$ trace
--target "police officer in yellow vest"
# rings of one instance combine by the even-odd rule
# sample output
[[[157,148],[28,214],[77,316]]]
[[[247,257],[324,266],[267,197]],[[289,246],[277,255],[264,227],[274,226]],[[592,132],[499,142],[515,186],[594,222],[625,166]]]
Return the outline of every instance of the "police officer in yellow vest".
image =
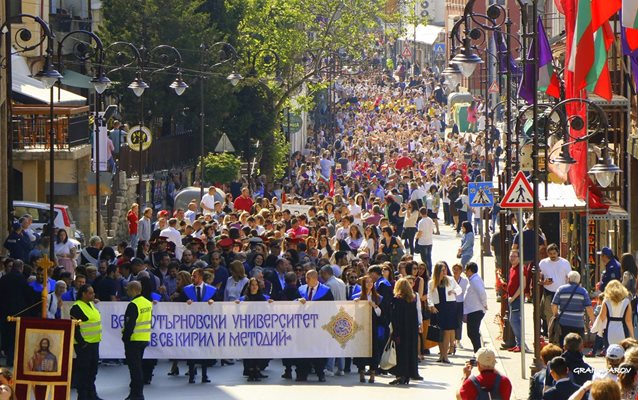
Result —
[[[122,333],[122,339],[124,343],[125,351],[125,355],[130,375],[130,393],[126,400],[144,400],[143,390],[144,384],[143,366],[142,366],[144,351],[151,339],[151,334],[152,302],[142,296],[142,288],[140,282],[136,281],[130,281],[127,286],[127,295],[132,299],[127,308],[125,314],[124,327]]]
[[[95,382],[98,369],[99,355],[99,346],[102,336],[102,329],[101,316],[94,303],[95,295],[92,285],[82,285],[77,292],[77,300],[70,309],[70,316],[74,319],[82,321],[75,330],[75,343],[74,347],[76,355],[76,359],[73,365],[77,379],[77,387],[78,395],[77,400],[103,400],[97,395]]]

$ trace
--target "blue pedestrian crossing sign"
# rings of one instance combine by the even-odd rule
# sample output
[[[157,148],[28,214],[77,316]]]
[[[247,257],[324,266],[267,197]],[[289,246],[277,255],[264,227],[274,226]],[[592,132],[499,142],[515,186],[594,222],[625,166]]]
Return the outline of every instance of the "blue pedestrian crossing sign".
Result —
[[[434,53],[438,53],[440,54],[445,53],[445,44],[443,43],[434,43],[433,45],[433,49]]]
[[[470,182],[468,185],[468,190],[470,207],[492,207],[494,204],[494,199],[492,191],[493,186],[493,182]]]

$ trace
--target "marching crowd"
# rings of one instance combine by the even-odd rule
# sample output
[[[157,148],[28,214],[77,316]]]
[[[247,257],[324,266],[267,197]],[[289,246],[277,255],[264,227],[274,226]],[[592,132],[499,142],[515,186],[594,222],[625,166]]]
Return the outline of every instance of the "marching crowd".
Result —
[[[14,327],[5,320],[38,301],[44,284],[49,287],[49,318],[60,318],[63,303],[72,302],[71,316],[85,321],[76,332],[74,378],[79,400],[99,400],[95,389],[100,333],[90,328],[101,321],[94,301],[129,301],[123,338],[131,381],[130,400],[143,399],[143,385],[151,383],[156,361],[142,358],[151,333],[146,332],[153,302],[335,301],[342,300],[368,302],[372,316],[372,357],[348,359],[283,359],[283,378],[304,382],[313,374],[321,381],[356,370],[361,382],[374,383],[378,374],[394,374],[393,386],[420,379],[417,365],[438,346],[437,362],[448,365],[460,344],[464,324],[475,356],[465,364],[457,399],[497,398],[509,399],[513,388],[508,378],[495,371],[496,352],[483,347],[479,329],[488,306],[485,287],[474,259],[475,238],[484,230],[482,208],[470,206],[467,183],[489,181],[499,169],[500,134],[495,127],[485,132],[485,105],[479,97],[468,109],[469,132],[461,132],[446,108],[446,87],[433,71],[427,68],[419,79],[401,80],[389,74],[351,77],[336,84],[338,102],[330,132],[318,128],[303,151],[291,156],[288,177],[280,182],[265,184],[261,180],[218,202],[214,186],[200,199],[193,199],[186,209],[156,211],[133,203],[127,215],[130,239],[110,248],[96,235],[78,255],[62,229],[53,239],[32,236],[29,215],[15,222],[5,245],[11,255],[0,263],[0,309],[2,349],[8,360],[13,360]],[[580,277],[560,255],[555,244],[533,250],[533,220],[520,229],[527,266],[536,250],[547,256],[539,264],[543,279],[543,316],[546,323],[545,336],[550,336],[550,320],[555,316],[561,332],[541,353],[548,366],[531,380],[530,399],[581,398],[587,390],[592,399],[635,399],[638,344],[633,338],[632,302],[636,292],[636,266],[634,258],[617,263],[611,249],[602,249],[606,267],[600,289],[605,299],[594,311],[588,292],[579,286]],[[498,287],[508,307],[510,325],[516,337],[512,352],[526,351],[520,332],[520,308],[531,289],[518,287],[518,232],[515,228],[509,266],[497,265]],[[585,313],[601,335],[592,354],[603,352],[611,369],[602,376],[575,372],[576,367],[589,372],[582,355]],[[447,225],[457,233],[458,250],[448,260],[432,260],[433,239]],[[174,360],[168,375],[179,376],[180,362],[186,362],[190,384],[199,373],[202,383],[210,382],[207,369],[215,363],[232,364],[233,360]],[[250,382],[262,380],[269,360],[243,360],[244,374]],[[53,244],[57,258],[47,283],[37,261]],[[387,357],[389,340],[395,343],[396,361],[390,362]],[[488,229],[497,231],[496,211]]]

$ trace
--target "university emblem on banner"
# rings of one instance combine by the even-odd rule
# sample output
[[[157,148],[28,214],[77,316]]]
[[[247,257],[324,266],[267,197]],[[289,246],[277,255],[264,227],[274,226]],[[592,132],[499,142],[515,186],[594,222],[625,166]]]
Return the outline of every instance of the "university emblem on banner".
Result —
[[[353,317],[345,311],[342,306],[336,315],[332,316],[330,322],[321,327],[325,330],[341,345],[344,349],[348,341],[352,340],[357,332],[363,329],[363,327],[357,323]]]

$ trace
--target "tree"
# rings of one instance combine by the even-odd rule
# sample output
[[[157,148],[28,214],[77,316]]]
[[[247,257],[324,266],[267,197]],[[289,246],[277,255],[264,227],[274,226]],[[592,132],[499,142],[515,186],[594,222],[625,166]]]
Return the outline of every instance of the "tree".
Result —
[[[227,184],[236,180],[239,176],[241,168],[241,159],[231,153],[209,153],[204,159],[204,177],[206,181],[215,184]]]
[[[238,21],[232,13],[224,13],[224,23],[220,25],[210,13],[219,12],[220,0],[172,0],[169,7],[164,0],[105,0],[103,4],[104,21],[98,33],[107,48],[107,64],[114,67],[116,58],[121,51],[129,60],[132,54],[124,46],[108,47],[116,41],[124,41],[149,50],[160,44],[174,46],[181,54],[184,80],[192,87],[179,97],[168,87],[175,78],[175,69],[154,73],[150,72],[159,68],[161,59],[147,55],[148,70],[142,78],[152,87],[143,94],[145,124],[163,124],[163,134],[169,134],[173,125],[183,125],[185,130],[199,130],[200,99],[197,85],[201,84],[200,76],[200,44],[209,45],[221,40],[227,40],[237,29]],[[232,67],[228,66],[226,70],[220,70],[213,74],[209,72],[205,84],[206,146],[212,146],[212,139],[216,132],[220,132],[224,117],[234,113],[232,106],[239,107],[237,103],[224,101],[232,95],[233,87],[224,79]],[[139,100],[126,87],[134,78],[135,70],[133,66],[113,73],[110,79],[121,83],[107,93],[116,94],[120,99],[124,118],[135,123],[139,120]],[[205,60],[210,64],[216,60]]]
[[[227,0],[227,9],[232,10],[241,10],[237,41],[244,63],[244,70],[250,70],[255,59],[255,72],[261,76],[274,74],[271,64],[256,56],[265,49],[271,49],[279,55],[278,75],[286,84],[279,87],[274,81],[268,83],[273,93],[275,127],[283,109],[290,106],[290,99],[294,96],[300,96],[301,90],[305,86],[308,98],[312,98],[315,91],[324,88],[325,84],[310,83],[315,78],[321,78],[337,64],[337,73],[348,65],[359,64],[373,51],[376,37],[383,21],[396,19],[396,11],[386,11],[386,0]],[[271,155],[278,150],[274,134],[266,136],[262,147],[261,172],[272,177],[275,169]],[[311,104],[302,99],[301,104]]]

